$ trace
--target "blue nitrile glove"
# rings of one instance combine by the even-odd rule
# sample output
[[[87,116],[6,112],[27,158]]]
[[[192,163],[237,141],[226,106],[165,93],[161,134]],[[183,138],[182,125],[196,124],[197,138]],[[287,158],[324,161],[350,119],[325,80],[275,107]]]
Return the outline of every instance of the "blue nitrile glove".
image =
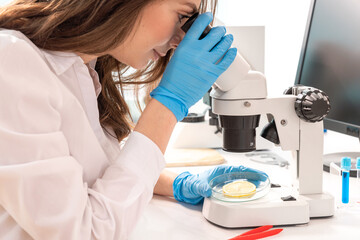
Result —
[[[188,109],[203,97],[217,79],[231,64],[234,60],[237,52],[235,48],[229,49],[233,41],[233,36],[229,34],[225,36],[226,31],[225,27],[213,27],[204,39],[198,40],[202,33],[212,20],[212,13],[203,13],[197,18],[175,51],[164,73],[161,81],[158,87],[151,92],[151,97],[156,99],[173,112],[178,121],[182,120],[188,113]],[[220,58],[222,60],[216,64]]]
[[[259,181],[252,182],[257,186],[261,181],[265,181],[268,175],[261,171],[246,167],[242,166],[230,166],[222,165],[209,170],[202,173],[193,175],[188,172],[184,172],[178,175],[175,179],[173,183],[173,190],[174,196],[176,200],[182,202],[186,202],[194,205],[200,203],[204,197],[210,197],[212,192],[209,183],[212,179],[218,176],[227,173],[239,172],[262,173],[266,176],[258,175],[260,177]]]

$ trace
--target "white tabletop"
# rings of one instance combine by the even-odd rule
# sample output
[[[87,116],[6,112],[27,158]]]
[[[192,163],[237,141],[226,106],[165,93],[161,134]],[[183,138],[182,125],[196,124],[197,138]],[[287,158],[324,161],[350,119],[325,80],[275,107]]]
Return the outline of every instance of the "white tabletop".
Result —
[[[202,205],[192,205],[178,202],[170,198],[159,196],[154,196],[144,213],[130,239],[148,239],[167,240],[172,239],[176,240],[193,239],[229,239],[242,233],[250,229],[228,229],[214,225],[205,219],[202,214]],[[360,200],[360,194],[354,190],[360,188],[356,179],[350,178],[350,200],[354,201],[353,205],[348,205],[344,207],[341,203],[341,177],[324,172],[323,176],[324,182],[324,191],[331,193],[335,198],[336,209],[333,217],[325,218],[311,219],[308,224],[292,226],[282,226],[283,230],[280,234],[266,239],[337,239],[360,239],[359,233],[360,227],[360,203],[354,203]],[[255,162],[243,154],[237,154],[229,153],[219,150],[226,160],[226,164],[244,165],[262,170],[268,173],[273,183],[290,184],[288,179],[290,179],[289,170],[284,167],[280,167],[276,165],[269,165]],[[328,132],[325,141],[325,149],[333,149],[337,146],[341,150],[360,150],[360,145],[357,139],[340,134]],[[171,168],[172,171],[181,172],[186,170],[195,173],[203,171],[212,167],[192,167],[188,168]],[[285,159],[290,159],[291,154],[288,152],[282,152],[279,148],[275,148],[271,151]],[[341,147],[342,144],[348,147]]]

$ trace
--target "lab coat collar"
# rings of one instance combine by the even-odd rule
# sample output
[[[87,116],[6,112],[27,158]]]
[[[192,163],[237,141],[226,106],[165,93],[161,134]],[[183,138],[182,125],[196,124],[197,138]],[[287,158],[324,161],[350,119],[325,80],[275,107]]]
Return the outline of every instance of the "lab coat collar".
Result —
[[[43,53],[46,59],[50,66],[57,75],[59,76],[65,72],[73,65],[77,62],[79,62],[87,66],[89,70],[90,75],[93,80],[94,85],[96,94],[97,98],[98,97],[100,93],[102,88],[99,79],[98,75],[95,69],[96,61],[97,63],[97,58],[90,61],[89,63],[85,64],[81,57],[74,53],[70,52],[63,52],[46,50],[42,50]]]
[[[53,70],[58,76],[62,74],[72,66],[75,62],[79,61],[83,63],[83,61],[80,56],[74,53],[70,52],[61,52],[55,51],[43,50],[44,55]]]
[[[102,87],[99,78],[98,74],[95,69],[96,61],[97,63],[97,58],[90,61],[90,62],[86,64],[89,70],[91,77],[92,77],[95,89],[96,95],[98,97],[102,89]]]

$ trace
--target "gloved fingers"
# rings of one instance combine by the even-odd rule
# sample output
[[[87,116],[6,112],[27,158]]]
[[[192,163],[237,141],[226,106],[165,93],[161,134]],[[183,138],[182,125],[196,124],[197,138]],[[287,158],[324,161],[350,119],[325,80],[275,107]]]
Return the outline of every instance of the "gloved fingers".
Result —
[[[188,31],[184,38],[184,40],[189,38],[198,40],[206,28],[211,22],[213,18],[213,16],[211,12],[205,12],[207,13],[200,14],[194,22]]]
[[[268,175],[264,172],[252,168],[248,168],[244,166],[240,165],[238,166],[232,166],[228,168],[225,172],[228,173],[233,173],[237,172],[244,175],[244,177],[245,177],[259,183],[261,181],[265,181],[268,177]]]
[[[210,197],[212,192],[212,191],[208,183],[204,182],[203,182],[199,184],[196,189],[197,194],[198,194],[203,197]]]
[[[207,34],[205,38],[200,41],[202,42],[201,44],[202,48],[208,51],[211,51],[216,45],[220,43],[226,33],[226,28],[222,26],[218,26],[211,29],[209,33]]]
[[[265,172],[258,170],[250,168],[248,168],[243,172],[247,172],[254,173],[255,176],[256,174],[257,180],[264,181],[268,178],[268,176]]]
[[[215,167],[203,173],[208,175],[207,179],[209,183],[213,178],[214,178],[227,172],[227,169],[230,167],[226,165],[222,165]]]
[[[233,35],[231,34],[224,36],[221,40],[211,51],[211,57],[214,64],[229,50],[233,41]]]
[[[231,166],[233,167],[229,170],[232,172],[246,172],[248,168],[242,165],[238,165],[240,166]]]
[[[227,170],[226,168],[226,173],[241,172],[242,172],[242,168],[241,167],[243,166],[228,166]]]
[[[233,62],[234,61],[237,54],[237,49],[235,48],[230,48],[226,53],[222,59],[217,65],[217,66],[221,67],[225,71]]]
[[[208,182],[212,180],[213,178],[223,174],[237,172],[242,172],[244,168],[245,170],[246,168],[247,167],[239,166],[221,165],[220,166],[214,167],[214,168],[207,171],[204,173],[208,175]]]

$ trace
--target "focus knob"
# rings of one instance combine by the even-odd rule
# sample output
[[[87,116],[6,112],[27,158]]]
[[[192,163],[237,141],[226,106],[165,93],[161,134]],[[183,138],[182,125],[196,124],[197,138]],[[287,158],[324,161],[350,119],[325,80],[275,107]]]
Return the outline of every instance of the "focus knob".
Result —
[[[313,122],[317,122],[322,120],[329,113],[330,109],[330,103],[329,98],[326,93],[320,90],[312,88],[313,89],[307,89],[298,94],[295,103],[295,110],[298,116],[306,121]]]

